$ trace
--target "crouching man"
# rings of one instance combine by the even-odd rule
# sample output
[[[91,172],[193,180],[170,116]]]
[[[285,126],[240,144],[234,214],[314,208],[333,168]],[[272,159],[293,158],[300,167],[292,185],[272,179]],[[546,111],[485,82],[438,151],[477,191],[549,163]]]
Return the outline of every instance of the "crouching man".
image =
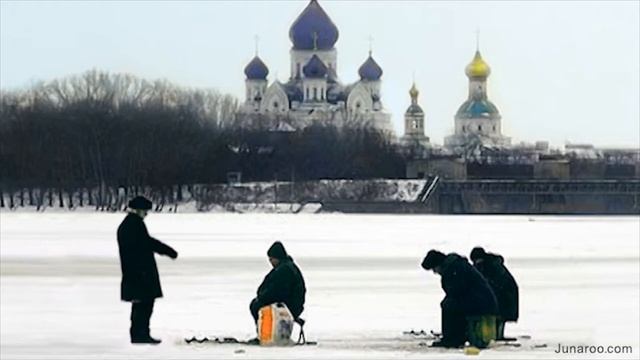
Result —
[[[496,297],[498,305],[498,316],[496,320],[496,335],[498,340],[505,340],[504,329],[505,322],[517,322],[519,315],[519,291],[518,286],[514,278],[504,264],[504,260],[502,256],[496,254],[488,253],[481,247],[475,247],[470,254],[470,258],[475,268],[485,277],[492,289]]]
[[[422,262],[422,267],[426,270],[432,270],[441,276],[441,286],[445,293],[445,297],[441,303],[442,338],[431,345],[437,347],[462,347],[467,340],[472,345],[479,348],[486,348],[491,340],[495,340],[495,322],[497,311],[497,305],[495,296],[486,280],[465,258],[453,253],[447,255],[435,250],[430,250]]]
[[[121,300],[132,303],[130,337],[131,343],[146,344],[157,344],[162,341],[150,337],[149,323],[153,310],[155,299],[163,296],[154,253],[158,253],[176,259],[178,254],[175,250],[150,236],[143,221],[152,206],[151,201],[139,195],[128,202],[129,212],[118,228],[117,235],[122,276],[121,287]]]
[[[294,319],[298,319],[304,308],[306,289],[304,279],[300,270],[293,260],[287,253],[282,243],[277,240],[267,251],[268,259],[272,266],[272,270],[266,275],[262,283],[257,290],[257,297],[252,300],[250,304],[250,310],[256,324],[258,321],[260,309],[265,306],[280,302],[286,305]]]

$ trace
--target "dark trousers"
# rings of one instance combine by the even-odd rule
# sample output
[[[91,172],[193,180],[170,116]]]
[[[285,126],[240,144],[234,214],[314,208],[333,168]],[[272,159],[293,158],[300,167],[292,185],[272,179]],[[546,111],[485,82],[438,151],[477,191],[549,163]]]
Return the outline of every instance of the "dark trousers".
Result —
[[[442,307],[442,341],[449,347],[459,347],[464,345],[467,340],[472,345],[479,348],[486,348],[491,340],[495,340],[497,328],[495,316],[491,315],[475,316],[466,316],[455,309]]]
[[[467,338],[466,334],[467,322],[466,318],[463,313],[452,307],[442,306],[441,318],[442,340],[447,346],[456,347],[463,346]]]
[[[259,316],[259,313],[260,307],[256,297],[251,302],[249,307],[250,309],[251,315],[253,316],[255,324],[256,323],[257,324]]]
[[[148,301],[136,302],[132,302],[130,335],[132,339],[137,338],[143,338],[148,337],[150,332],[149,327],[150,320],[153,310],[154,304],[154,300],[146,300]]]

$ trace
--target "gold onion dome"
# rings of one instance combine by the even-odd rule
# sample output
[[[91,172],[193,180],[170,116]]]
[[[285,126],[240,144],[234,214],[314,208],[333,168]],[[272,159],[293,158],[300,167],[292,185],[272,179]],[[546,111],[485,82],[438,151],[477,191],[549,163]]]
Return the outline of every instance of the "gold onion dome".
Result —
[[[424,112],[420,106],[418,104],[418,100],[417,100],[419,93],[419,92],[414,82],[410,90],[409,89],[409,93],[411,97],[411,104],[408,108],[406,112],[406,114],[416,114],[420,115],[424,114]]]
[[[465,72],[468,77],[473,78],[486,78],[491,74],[491,70],[488,64],[483,60],[479,50],[477,50],[475,56],[471,63],[466,67]]]
[[[412,99],[417,99],[418,95],[419,95],[419,91],[416,87],[415,83],[414,82],[409,92],[410,95]]]

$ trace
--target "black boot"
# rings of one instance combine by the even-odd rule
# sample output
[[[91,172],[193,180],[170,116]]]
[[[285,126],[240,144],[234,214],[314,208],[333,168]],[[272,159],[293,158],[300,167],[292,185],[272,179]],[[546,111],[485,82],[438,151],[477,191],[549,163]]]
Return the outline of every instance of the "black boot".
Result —
[[[156,345],[161,343],[162,342],[160,339],[156,339],[152,337],[148,334],[143,334],[145,335],[132,335],[131,338],[131,343],[134,344],[147,344]]]
[[[157,344],[161,343],[161,340],[152,338],[150,335],[149,326],[149,321],[153,311],[154,301],[147,301],[145,302],[134,302],[132,306],[130,334],[131,343],[136,344]]]

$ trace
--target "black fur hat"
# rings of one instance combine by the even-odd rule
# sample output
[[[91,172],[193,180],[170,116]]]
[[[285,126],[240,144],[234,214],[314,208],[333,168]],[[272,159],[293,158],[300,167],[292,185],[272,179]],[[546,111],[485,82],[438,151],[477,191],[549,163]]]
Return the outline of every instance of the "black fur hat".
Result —
[[[146,210],[150,210],[152,207],[152,202],[143,196],[136,196],[128,202],[128,207],[132,209]]]
[[[283,245],[280,241],[275,241],[268,250],[267,253],[268,256],[271,257],[281,260],[285,259],[289,256],[288,255]]]
[[[477,247],[473,248],[470,254],[470,259],[473,261],[483,258],[487,255],[486,254],[485,250],[481,247]]]
[[[427,254],[423,261],[421,265],[425,270],[431,270],[440,265],[441,265],[446,257],[446,255],[436,250],[430,250]]]

